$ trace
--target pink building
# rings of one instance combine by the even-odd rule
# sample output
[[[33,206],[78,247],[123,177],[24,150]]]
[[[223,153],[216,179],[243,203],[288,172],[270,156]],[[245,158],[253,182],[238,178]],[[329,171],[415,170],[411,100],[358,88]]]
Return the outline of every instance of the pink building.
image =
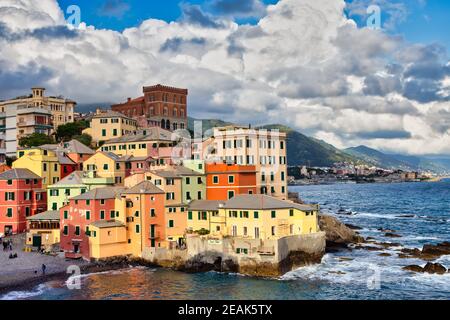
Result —
[[[7,234],[15,234],[24,232],[27,226],[27,222],[26,218],[47,210],[47,205],[46,190],[42,188],[42,178],[27,169],[14,169],[0,173],[0,233]]]

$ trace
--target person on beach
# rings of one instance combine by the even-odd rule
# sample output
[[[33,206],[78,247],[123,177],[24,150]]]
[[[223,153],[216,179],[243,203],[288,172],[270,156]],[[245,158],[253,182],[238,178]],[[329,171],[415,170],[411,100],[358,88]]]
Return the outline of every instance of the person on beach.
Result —
[[[45,275],[46,267],[46,265],[44,264],[42,264],[42,274]]]

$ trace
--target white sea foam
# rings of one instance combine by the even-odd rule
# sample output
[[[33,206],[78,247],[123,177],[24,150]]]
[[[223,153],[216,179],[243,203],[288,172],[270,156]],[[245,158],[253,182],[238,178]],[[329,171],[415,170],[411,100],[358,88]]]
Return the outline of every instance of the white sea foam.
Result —
[[[0,296],[0,300],[21,300],[30,298],[38,296],[44,293],[45,291],[49,289],[45,284],[40,284],[35,288],[29,291],[13,291],[6,294],[2,296]]]

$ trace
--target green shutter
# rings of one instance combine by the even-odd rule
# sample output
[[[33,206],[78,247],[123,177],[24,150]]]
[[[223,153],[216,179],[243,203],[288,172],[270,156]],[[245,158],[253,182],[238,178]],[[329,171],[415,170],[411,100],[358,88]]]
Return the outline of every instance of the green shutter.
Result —
[[[86,211],[86,220],[90,220],[91,216],[91,215],[90,211]]]
[[[276,211],[272,211],[271,213],[271,217],[274,218],[276,218]]]
[[[173,220],[169,220],[169,228],[173,228],[174,226],[174,221]]]
[[[189,211],[188,214],[188,218],[189,220],[193,220],[193,216],[192,211]]]
[[[256,211],[254,213],[254,218],[257,219],[259,218],[259,213],[260,212]]]

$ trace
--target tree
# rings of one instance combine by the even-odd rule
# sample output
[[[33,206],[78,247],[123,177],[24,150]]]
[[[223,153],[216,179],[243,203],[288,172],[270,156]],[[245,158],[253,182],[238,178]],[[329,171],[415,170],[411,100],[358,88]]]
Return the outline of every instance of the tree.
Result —
[[[92,141],[92,137],[90,135],[86,134],[81,134],[83,135],[77,135],[72,138],[80,142],[89,147],[91,147]]]
[[[43,145],[48,144],[54,144],[55,142],[53,138],[52,137],[45,134],[39,133],[32,133],[34,134],[21,138],[19,141],[19,145],[22,147],[34,147]]]
[[[89,127],[89,123],[86,121],[80,121],[78,122],[69,123],[62,125],[61,125],[57,128],[56,135],[58,141],[68,141],[72,140],[76,136],[81,136],[83,130]]]

